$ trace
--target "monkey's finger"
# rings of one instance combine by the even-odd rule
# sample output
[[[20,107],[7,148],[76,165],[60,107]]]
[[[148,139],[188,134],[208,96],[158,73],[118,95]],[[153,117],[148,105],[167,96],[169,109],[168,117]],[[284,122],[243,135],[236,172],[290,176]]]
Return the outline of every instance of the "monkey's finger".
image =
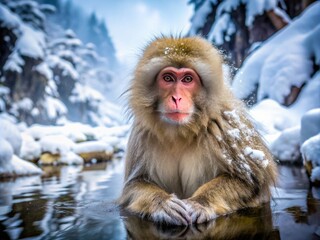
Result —
[[[168,224],[179,225],[187,225],[185,220],[177,214],[173,214],[173,211],[169,211],[169,209],[162,208],[154,212],[150,215],[151,219],[155,221],[156,222],[164,222]]]
[[[159,222],[164,222],[169,224],[178,225],[187,225],[185,220],[183,218],[176,214],[176,215],[171,212],[166,210],[167,209],[160,209],[162,210],[155,211],[155,212],[151,214],[151,217],[154,221]]]
[[[193,215],[194,215],[199,211],[200,207],[200,206],[197,202],[190,200],[187,199],[183,200],[184,205],[185,204],[187,212],[188,212],[190,216]]]
[[[177,225],[185,225],[185,226],[189,225],[189,222],[187,218],[182,214],[175,209],[169,208],[165,208],[164,210],[168,217],[170,222]],[[189,215],[188,218],[190,218]]]
[[[191,223],[191,218],[186,209],[180,205],[175,201],[171,201],[169,204],[170,208],[176,212],[178,214],[189,223]]]
[[[191,216],[195,213],[195,209],[193,205],[189,203],[185,203],[188,214]]]
[[[205,212],[201,212],[197,219],[197,224],[203,223],[209,221],[210,217],[209,219],[208,213],[207,215]]]
[[[171,201],[177,204],[181,207],[186,211],[188,211],[189,208],[186,203],[181,200],[177,198],[172,198]]]
[[[200,215],[200,211],[194,211],[191,215],[191,219],[193,223],[196,223],[198,218]]]
[[[183,201],[179,199],[175,199],[174,202],[176,204],[176,208],[180,214],[184,218],[188,221],[189,224],[192,224],[192,220],[190,215],[188,211],[188,207]]]

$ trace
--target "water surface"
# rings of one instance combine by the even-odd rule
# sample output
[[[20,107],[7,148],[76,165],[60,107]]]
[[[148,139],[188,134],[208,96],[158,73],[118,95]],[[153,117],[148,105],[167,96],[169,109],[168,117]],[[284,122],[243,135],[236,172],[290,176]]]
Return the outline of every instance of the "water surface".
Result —
[[[41,177],[37,176],[13,179],[0,182],[0,239],[153,239],[272,239],[320,239],[320,188],[311,188],[302,166],[279,166],[280,178],[277,189],[274,189],[274,194],[272,202],[259,208],[243,210],[237,213],[218,218],[210,223],[188,227],[177,227],[159,226],[132,216],[121,215],[113,202],[121,192],[123,177],[123,160],[117,159],[110,162],[81,167],[72,166],[54,167],[44,167],[45,176]]]

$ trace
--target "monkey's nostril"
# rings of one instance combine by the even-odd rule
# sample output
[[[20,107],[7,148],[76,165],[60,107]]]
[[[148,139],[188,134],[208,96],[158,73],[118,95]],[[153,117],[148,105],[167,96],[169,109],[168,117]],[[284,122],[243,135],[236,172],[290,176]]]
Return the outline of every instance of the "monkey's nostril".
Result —
[[[172,96],[172,100],[176,103],[180,102],[182,98],[178,97]]]

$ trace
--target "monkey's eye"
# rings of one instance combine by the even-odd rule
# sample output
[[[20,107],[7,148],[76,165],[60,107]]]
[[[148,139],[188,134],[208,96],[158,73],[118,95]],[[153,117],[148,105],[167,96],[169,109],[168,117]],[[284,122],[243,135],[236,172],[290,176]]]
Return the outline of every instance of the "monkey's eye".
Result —
[[[167,82],[173,82],[174,80],[174,79],[171,75],[167,74],[166,73],[163,77],[163,80]]]
[[[190,83],[193,79],[193,77],[189,75],[187,75],[187,77],[186,75],[182,81],[186,83]]]

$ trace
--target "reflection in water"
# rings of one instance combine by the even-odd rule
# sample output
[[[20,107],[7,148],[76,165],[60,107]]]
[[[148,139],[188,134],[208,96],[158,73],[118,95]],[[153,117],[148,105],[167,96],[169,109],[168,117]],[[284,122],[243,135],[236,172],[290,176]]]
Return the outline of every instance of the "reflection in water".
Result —
[[[210,223],[187,227],[175,227],[163,226],[131,216],[124,214],[121,217],[119,211],[113,202],[120,194],[123,180],[123,160],[115,160],[111,162],[81,167],[72,166],[54,167],[44,167],[45,176],[41,177],[37,176],[13,179],[0,182],[0,239],[19,239],[23,238],[36,239],[172,239],[300,239],[320,239],[320,188],[314,188],[308,189],[308,180],[301,167],[293,166],[280,166],[280,181],[277,188],[274,192],[274,197],[271,203],[271,210],[268,205],[255,209],[249,209],[227,216],[220,217]]]
[[[279,166],[279,173],[280,177],[278,186],[273,195],[275,200],[272,202],[273,222],[274,227],[279,229],[281,239],[320,239],[320,188],[309,187],[309,181],[303,167],[295,166]]]
[[[142,239],[220,239],[280,239],[278,231],[273,229],[271,210],[268,204],[260,208],[254,209],[250,209],[226,216],[218,218],[215,220],[205,224],[196,225],[188,227],[166,227],[143,220],[133,216],[129,216],[124,219],[129,238],[137,240]]]
[[[38,239],[47,239],[54,238],[69,229],[80,225],[85,219],[87,211],[82,211],[90,208],[91,217],[97,211],[105,212],[106,206],[96,204],[103,201],[109,203],[119,195],[122,187],[122,162],[115,160],[113,162],[100,164],[84,167],[80,166],[42,167],[46,175],[42,178],[38,176],[13,179],[0,183],[0,239],[12,239],[36,237]],[[118,222],[121,220],[118,215]]]

